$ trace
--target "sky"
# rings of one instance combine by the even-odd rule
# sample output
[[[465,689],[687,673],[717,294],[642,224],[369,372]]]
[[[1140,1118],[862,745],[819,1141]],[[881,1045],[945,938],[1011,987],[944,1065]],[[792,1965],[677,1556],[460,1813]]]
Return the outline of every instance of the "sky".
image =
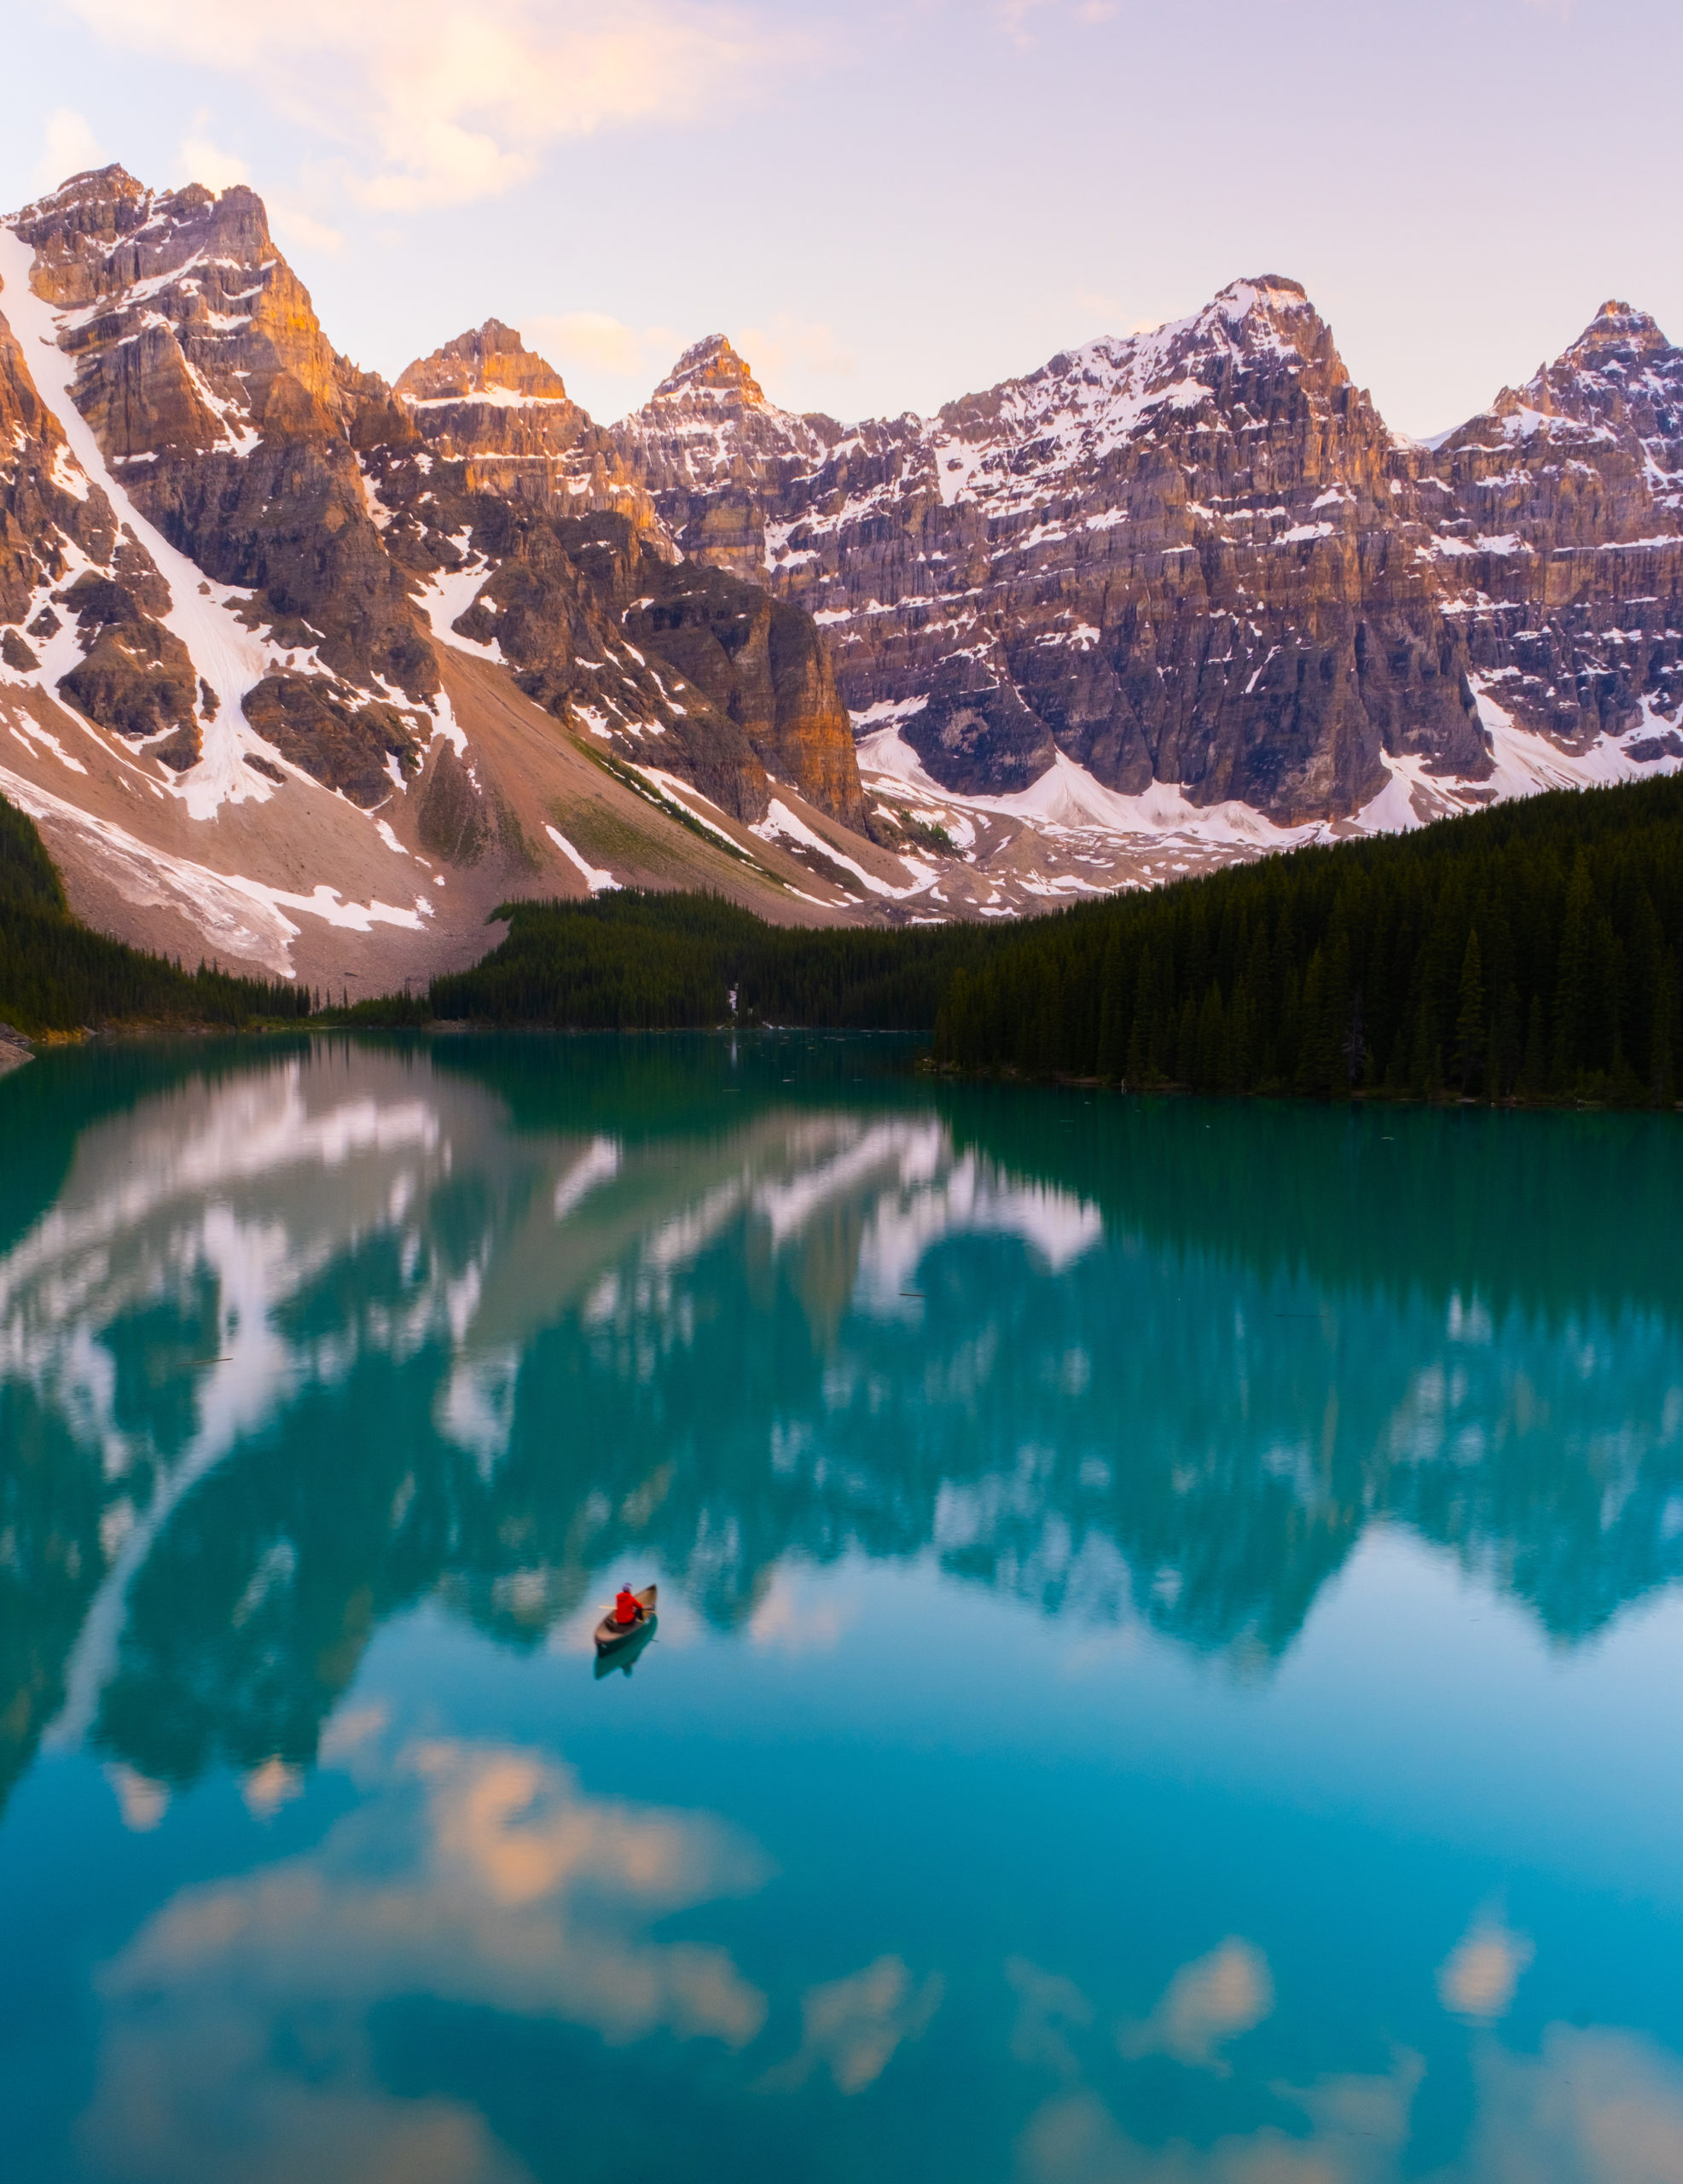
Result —
[[[1272,271],[1300,279],[1332,327],[1348,367],[1397,430],[1425,436],[1451,427],[1567,346],[1610,296],[1644,307],[1683,339],[1683,253],[1677,246],[1676,84],[1683,55],[1680,0],[0,0],[9,95],[0,146],[0,206],[12,210],[78,169],[117,159],[149,185],[252,183],[337,347],[386,375],[491,315],[518,326],[604,422],[642,402],[684,346],[709,332],[728,333],[776,402],[845,419],[937,408],[1087,340],[1187,315],[1233,278]]]

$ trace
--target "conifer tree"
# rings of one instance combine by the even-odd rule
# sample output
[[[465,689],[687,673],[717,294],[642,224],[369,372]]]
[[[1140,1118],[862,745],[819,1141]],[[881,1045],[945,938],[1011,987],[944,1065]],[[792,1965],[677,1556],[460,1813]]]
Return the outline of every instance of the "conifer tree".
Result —
[[[1475,1095],[1482,1089],[1487,1037],[1486,1011],[1478,934],[1476,927],[1470,931],[1462,964],[1455,1040],[1455,1067],[1462,1096]]]

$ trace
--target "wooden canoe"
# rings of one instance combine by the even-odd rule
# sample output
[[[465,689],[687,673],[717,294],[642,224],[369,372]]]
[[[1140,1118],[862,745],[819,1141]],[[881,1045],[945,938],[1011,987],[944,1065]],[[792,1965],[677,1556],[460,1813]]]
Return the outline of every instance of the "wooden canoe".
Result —
[[[658,1587],[653,1584],[634,1594],[642,1612],[637,1620],[628,1625],[618,1624],[612,1607],[595,1627],[594,1635],[596,1652],[600,1655],[612,1652],[647,1630],[655,1617]]]

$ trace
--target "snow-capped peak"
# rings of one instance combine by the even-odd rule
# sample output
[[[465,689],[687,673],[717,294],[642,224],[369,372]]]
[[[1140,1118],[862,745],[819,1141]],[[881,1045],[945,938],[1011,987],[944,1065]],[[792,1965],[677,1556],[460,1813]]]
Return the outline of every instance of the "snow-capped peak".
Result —
[[[766,398],[748,365],[722,333],[705,337],[688,348],[655,391],[655,400],[707,392],[733,397],[746,406],[769,408]]]
[[[399,399],[415,406],[440,403],[488,402],[505,406],[544,402],[566,403],[569,398],[560,375],[543,357],[526,349],[518,331],[494,317],[443,345],[429,357],[414,361],[398,379],[394,391]]]
[[[1214,300],[1232,322],[1238,323],[1256,310],[1288,313],[1313,311],[1303,285],[1285,276],[1267,275],[1233,281],[1218,293]]]
[[[1683,483],[1683,351],[1673,346],[1652,317],[1615,299],[1604,305],[1577,340],[1519,388],[1504,388],[1484,416],[1474,419],[1450,437],[1449,447],[1483,443],[1499,434],[1509,444],[1554,443],[1592,445],[1626,442],[1637,456],[1661,505],[1675,511]]]

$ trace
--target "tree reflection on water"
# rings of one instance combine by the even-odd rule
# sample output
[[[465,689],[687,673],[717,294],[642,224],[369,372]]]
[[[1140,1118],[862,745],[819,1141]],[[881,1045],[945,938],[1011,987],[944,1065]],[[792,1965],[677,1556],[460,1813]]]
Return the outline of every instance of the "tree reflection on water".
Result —
[[[0,1085],[9,1157],[0,1234],[0,1777],[9,1789],[46,1734],[95,1745],[138,1780],[180,1786],[213,1765],[305,1767],[380,1623],[430,1595],[511,1647],[531,1648],[587,1603],[598,1571],[635,1556],[720,1630],[743,1628],[768,1601],[780,1562],[934,1555],[950,1575],[1089,1624],[1137,1618],[1185,1645],[1266,1674],[1368,1525],[1390,1519],[1453,1549],[1573,1643],[1683,1570],[1683,1299],[1671,1236],[1683,1159],[1667,1119],[1317,1110],[939,1087],[885,1069],[870,1042],[466,1040],[48,1058]]]

